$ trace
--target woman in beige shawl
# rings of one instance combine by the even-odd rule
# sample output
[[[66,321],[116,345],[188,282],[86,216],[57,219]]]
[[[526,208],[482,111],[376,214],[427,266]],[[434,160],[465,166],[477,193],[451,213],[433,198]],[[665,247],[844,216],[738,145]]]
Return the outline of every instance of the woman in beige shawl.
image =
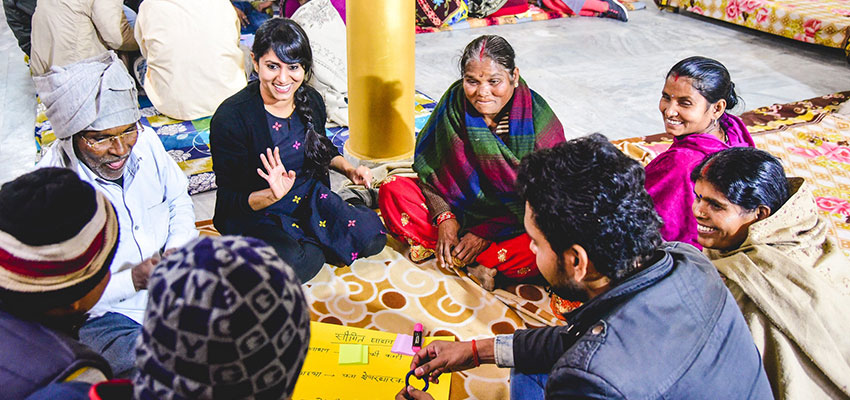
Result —
[[[699,241],[722,275],[740,307],[763,358],[765,369],[777,399],[803,399],[850,398],[850,270],[850,265],[833,239],[826,236],[826,224],[818,215],[814,197],[801,178],[787,179],[779,161],[766,152],[751,148],[731,148],[708,157],[694,169],[691,178],[696,184],[693,211],[698,223]]]

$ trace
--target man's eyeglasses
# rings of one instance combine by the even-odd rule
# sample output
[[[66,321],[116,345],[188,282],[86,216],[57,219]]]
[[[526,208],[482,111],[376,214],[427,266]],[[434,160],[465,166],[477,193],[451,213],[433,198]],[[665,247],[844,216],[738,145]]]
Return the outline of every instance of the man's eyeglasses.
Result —
[[[121,134],[109,137],[96,141],[87,139],[84,136],[83,139],[89,147],[96,151],[105,151],[113,147],[114,144],[121,140],[125,145],[136,140],[138,136],[138,132],[142,129],[141,122],[136,122],[133,126]]]

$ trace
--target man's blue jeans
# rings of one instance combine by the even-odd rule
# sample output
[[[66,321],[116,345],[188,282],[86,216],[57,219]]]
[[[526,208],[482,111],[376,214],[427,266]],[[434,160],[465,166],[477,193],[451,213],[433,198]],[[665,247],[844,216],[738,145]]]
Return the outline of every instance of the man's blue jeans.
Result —
[[[89,319],[81,328],[79,332],[80,341],[102,355],[110,365],[116,378],[129,378],[135,373],[136,343],[141,331],[141,325],[121,314],[110,312],[100,317]]]
[[[545,390],[548,374],[524,374],[519,372],[512,368],[510,378],[510,399],[516,399],[543,400],[545,397]]]

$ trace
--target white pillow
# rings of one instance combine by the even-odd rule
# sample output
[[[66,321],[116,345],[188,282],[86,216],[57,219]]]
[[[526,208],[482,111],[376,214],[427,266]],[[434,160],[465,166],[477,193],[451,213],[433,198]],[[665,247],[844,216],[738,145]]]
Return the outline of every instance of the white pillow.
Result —
[[[345,24],[329,0],[312,0],[298,8],[292,17],[306,32],[310,41],[313,54],[313,77],[309,83],[313,87],[322,95],[326,104],[328,119],[337,124],[348,127],[347,82],[347,69],[346,28]]]

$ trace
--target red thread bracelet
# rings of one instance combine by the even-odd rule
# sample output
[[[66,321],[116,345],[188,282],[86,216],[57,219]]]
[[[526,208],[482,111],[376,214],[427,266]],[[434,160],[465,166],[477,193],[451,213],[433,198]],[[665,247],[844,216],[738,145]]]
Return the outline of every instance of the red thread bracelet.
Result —
[[[472,345],[473,361],[476,367],[480,366],[479,357],[477,348],[476,343],[476,342],[473,338],[472,343]]]

